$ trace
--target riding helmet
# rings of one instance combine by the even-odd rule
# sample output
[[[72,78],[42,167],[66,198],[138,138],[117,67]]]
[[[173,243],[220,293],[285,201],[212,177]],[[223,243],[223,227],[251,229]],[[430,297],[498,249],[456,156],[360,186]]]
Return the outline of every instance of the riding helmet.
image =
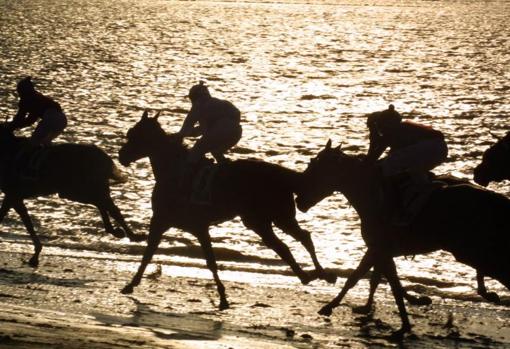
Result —
[[[210,97],[210,93],[207,87],[202,80],[199,83],[191,87],[189,91],[188,97],[193,101],[201,97],[205,96]]]
[[[20,80],[17,84],[17,91],[19,95],[30,93],[32,93],[36,90],[35,89],[30,76],[29,76]]]
[[[380,130],[391,128],[399,124],[402,120],[402,116],[395,110],[394,105],[390,104],[387,110],[376,112],[370,114],[367,120],[367,125],[370,127],[374,126]]]

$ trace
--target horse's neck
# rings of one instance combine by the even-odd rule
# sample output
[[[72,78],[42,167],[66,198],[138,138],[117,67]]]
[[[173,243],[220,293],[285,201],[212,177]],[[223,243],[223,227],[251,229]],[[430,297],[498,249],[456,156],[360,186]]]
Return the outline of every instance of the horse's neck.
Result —
[[[154,148],[149,157],[156,182],[162,181],[168,181],[168,179],[178,176],[180,174],[180,170],[186,158],[187,152],[185,148],[175,153],[170,155],[168,151],[171,147],[175,147],[175,145],[169,145],[167,139],[165,138]]]
[[[359,215],[362,220],[371,218],[378,213],[380,204],[379,203],[379,196],[376,189],[375,178],[368,167],[362,166],[349,179],[339,184],[339,189]]]

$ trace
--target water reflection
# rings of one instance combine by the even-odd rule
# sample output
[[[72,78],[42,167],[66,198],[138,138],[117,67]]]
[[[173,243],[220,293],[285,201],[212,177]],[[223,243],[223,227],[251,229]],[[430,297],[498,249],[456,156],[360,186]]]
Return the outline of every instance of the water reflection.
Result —
[[[232,100],[244,114],[244,134],[234,158],[254,157],[303,170],[309,158],[330,138],[354,152],[367,150],[365,113],[383,109],[391,102],[409,118],[431,125],[445,133],[450,147],[450,159],[437,170],[469,179],[481,153],[494,139],[490,132],[501,135],[507,131],[510,50],[508,23],[509,3],[501,1],[486,3],[445,1],[432,8],[429,2],[414,1],[405,3],[386,1],[373,6],[345,0],[342,5],[314,3],[238,3],[143,1],[128,3],[109,0],[1,2],[0,109],[2,117],[12,116],[15,110],[14,84],[21,76],[33,75],[41,89],[61,102],[69,118],[69,126],[62,138],[67,141],[98,144],[115,158],[126,131],[138,119],[142,108],[165,110],[160,120],[169,132],[177,131],[188,107],[187,88],[200,79],[206,80],[215,95]],[[355,266],[364,249],[359,233],[358,218],[342,196],[336,195],[324,201],[307,213],[298,215],[303,227],[313,232],[319,257],[327,266],[345,269]],[[75,204],[65,205],[54,198],[42,198],[29,203],[29,209],[38,220],[38,228],[46,236],[63,246],[77,242],[94,250],[97,241],[113,244],[111,238],[99,235],[100,223],[94,211]],[[129,183],[114,188],[113,196],[131,225],[138,231],[147,229],[153,178],[147,160],[126,170],[130,177]],[[474,273],[458,264],[451,264],[452,257],[438,251],[434,255],[398,262],[402,274],[456,280],[474,277]],[[249,255],[273,258],[273,253],[259,244],[236,220],[211,230],[217,246],[239,250]],[[197,243],[188,235],[174,229],[166,234],[178,238],[165,241],[168,246]],[[308,262],[303,248],[282,234],[282,239],[292,247],[299,261]],[[508,183],[491,186],[502,193],[510,193]]]

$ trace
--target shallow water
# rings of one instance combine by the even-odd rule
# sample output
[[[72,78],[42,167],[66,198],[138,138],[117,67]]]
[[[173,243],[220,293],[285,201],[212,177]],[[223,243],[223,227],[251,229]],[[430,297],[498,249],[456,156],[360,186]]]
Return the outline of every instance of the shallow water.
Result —
[[[406,117],[436,127],[445,133],[451,151],[448,162],[436,170],[469,179],[483,151],[508,129],[510,77],[509,2],[447,1],[311,2],[207,2],[76,0],[0,1],[0,110],[4,117],[12,117],[16,110],[15,82],[22,76],[32,75],[39,89],[60,102],[71,121],[61,141],[96,143],[116,159],[127,129],[139,118],[144,109],[163,110],[162,122],[168,132],[177,131],[190,104],[185,98],[188,88],[201,78],[208,83],[214,96],[231,100],[243,113],[244,135],[231,158],[253,157],[301,170],[329,138],[351,151],[367,151],[366,114],[394,104]],[[138,262],[142,245],[118,241],[104,234],[96,210],[50,196],[30,201],[28,205],[46,247],[41,258],[51,258],[49,254],[80,254],[88,258],[122,258]],[[298,214],[302,227],[311,230],[322,265],[342,271],[355,267],[364,251],[357,215],[339,193],[320,203],[306,214]],[[210,229],[224,270],[222,277],[288,285],[298,279],[283,277],[288,271],[255,235],[235,220]],[[475,292],[474,272],[443,252],[396,261],[405,283],[415,282],[452,297]],[[146,232],[151,214],[150,197],[154,182],[149,164],[145,159],[124,170],[131,176],[128,183],[113,188],[113,197],[136,232]],[[208,277],[209,273],[192,267],[204,267],[194,237],[175,229],[167,232],[158,261],[183,268],[164,267],[165,272]],[[30,242],[17,216],[12,213],[2,227],[2,248],[30,252]],[[282,236],[303,266],[313,266],[303,248],[286,236]],[[508,183],[491,186],[499,192],[510,194]]]

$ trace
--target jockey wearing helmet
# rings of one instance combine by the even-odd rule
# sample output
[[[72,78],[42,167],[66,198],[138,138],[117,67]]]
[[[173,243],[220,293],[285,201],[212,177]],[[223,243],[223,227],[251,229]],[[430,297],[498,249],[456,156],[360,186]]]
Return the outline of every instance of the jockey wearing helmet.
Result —
[[[13,130],[23,128],[32,125],[39,119],[41,119],[32,134],[31,139],[32,143],[38,145],[47,145],[51,143],[53,139],[60,135],[67,125],[67,119],[59,103],[35,90],[31,77],[26,77],[19,81],[17,85],[17,91],[20,98],[18,111],[10,125]]]
[[[197,163],[206,153],[210,152],[218,163],[226,161],[224,153],[237,144],[241,137],[242,133],[240,122],[241,117],[240,112],[231,102],[212,97],[206,85],[201,81],[200,83],[191,87],[188,96],[191,101],[192,106],[178,134],[184,137],[190,137],[202,136],[194,145],[190,151],[188,161],[193,164]]]
[[[395,109],[391,104],[388,109],[383,111],[373,113],[368,116],[367,123],[370,134],[369,136],[370,144],[367,156],[367,161],[375,162],[383,153],[390,146],[390,151],[387,157],[383,158],[380,162],[382,173],[385,177],[396,175],[405,172],[413,174],[424,173],[434,168],[444,162],[447,157],[448,151],[443,134],[439,131],[427,126],[407,121],[402,121],[402,117]]]
[[[428,172],[445,161],[449,152],[442,132],[427,126],[407,121],[403,121],[401,116],[391,104],[387,110],[372,113],[368,116],[367,125],[369,129],[370,146],[365,161],[378,164],[377,168],[381,176],[381,204],[386,215],[393,215],[397,213],[396,217],[390,217],[394,223],[408,225],[427,201],[430,194],[440,183],[431,182]],[[408,173],[410,181],[399,184],[399,174]],[[395,195],[395,190],[393,186],[395,178],[398,184],[399,200]],[[387,156],[378,161],[379,158],[389,146],[390,150]],[[403,209],[396,213],[391,204],[399,206]]]

